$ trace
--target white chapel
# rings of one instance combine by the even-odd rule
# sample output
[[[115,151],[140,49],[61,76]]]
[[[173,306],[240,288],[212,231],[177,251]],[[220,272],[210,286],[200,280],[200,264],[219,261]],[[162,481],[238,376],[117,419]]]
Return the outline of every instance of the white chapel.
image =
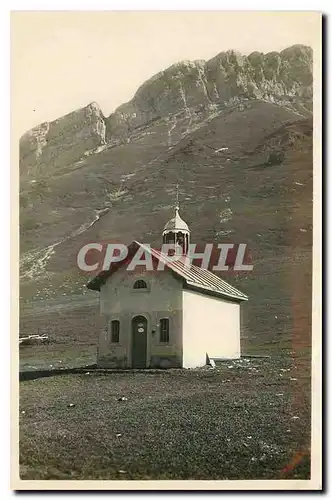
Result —
[[[88,288],[100,292],[100,312],[104,320],[104,326],[99,336],[97,359],[98,366],[108,368],[191,368],[204,366],[209,359],[232,359],[239,358],[241,354],[241,335],[240,312],[241,302],[248,300],[247,296],[210,271],[194,265],[186,265],[185,258],[190,244],[190,232],[188,226],[182,219],[177,204],[174,216],[165,226],[162,235],[164,244],[175,244],[175,252],[179,252],[183,255],[175,260],[168,255],[136,241],[129,246],[129,256],[140,250],[148,251],[154,263],[162,262],[164,270],[148,270],[141,266],[130,272],[124,262],[117,265],[111,265],[109,270],[101,272],[87,284]]]

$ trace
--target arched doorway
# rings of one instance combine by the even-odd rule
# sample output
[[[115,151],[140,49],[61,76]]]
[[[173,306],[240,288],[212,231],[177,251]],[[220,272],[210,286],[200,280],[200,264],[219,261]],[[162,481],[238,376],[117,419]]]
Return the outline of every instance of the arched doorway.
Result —
[[[132,368],[146,368],[147,350],[147,319],[143,316],[135,316],[132,320]]]

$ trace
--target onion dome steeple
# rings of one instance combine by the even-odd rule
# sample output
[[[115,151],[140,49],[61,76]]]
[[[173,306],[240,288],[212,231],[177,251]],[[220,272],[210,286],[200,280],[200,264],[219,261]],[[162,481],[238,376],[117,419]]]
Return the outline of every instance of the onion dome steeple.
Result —
[[[168,221],[163,230],[163,244],[175,244],[175,253],[180,253],[186,255],[188,251],[189,245],[190,231],[185,221],[180,217],[179,212],[179,197],[178,184],[176,190],[176,197],[175,214],[173,218]]]

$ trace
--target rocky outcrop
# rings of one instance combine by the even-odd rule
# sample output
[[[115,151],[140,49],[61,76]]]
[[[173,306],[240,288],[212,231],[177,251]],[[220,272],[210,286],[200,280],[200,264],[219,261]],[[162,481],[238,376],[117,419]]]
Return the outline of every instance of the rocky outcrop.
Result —
[[[119,107],[107,120],[107,139],[125,135],[138,127],[142,127],[155,119],[182,112],[190,118],[192,114],[204,110],[208,112],[225,107],[233,102],[248,99],[261,99],[290,106],[296,108],[300,106],[310,112],[312,93],[312,48],[300,45],[296,45],[279,52],[266,53],[254,52],[247,57],[232,50],[220,53],[209,61],[186,61],[176,64],[152,77],[139,88],[131,101]]]
[[[62,117],[50,123],[46,122],[34,128],[23,135],[20,141],[21,176],[42,174],[44,169],[51,170],[55,170],[66,164],[70,164],[80,159],[86,151],[97,148],[105,143],[105,136],[106,128],[105,119],[99,107],[96,103],[92,103],[87,106]]]

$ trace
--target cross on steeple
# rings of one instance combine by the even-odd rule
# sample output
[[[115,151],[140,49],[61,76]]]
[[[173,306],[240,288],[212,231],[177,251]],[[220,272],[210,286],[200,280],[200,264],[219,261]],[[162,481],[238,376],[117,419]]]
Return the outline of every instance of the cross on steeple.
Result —
[[[176,184],[176,203],[175,210],[178,211],[179,211],[179,184]]]

